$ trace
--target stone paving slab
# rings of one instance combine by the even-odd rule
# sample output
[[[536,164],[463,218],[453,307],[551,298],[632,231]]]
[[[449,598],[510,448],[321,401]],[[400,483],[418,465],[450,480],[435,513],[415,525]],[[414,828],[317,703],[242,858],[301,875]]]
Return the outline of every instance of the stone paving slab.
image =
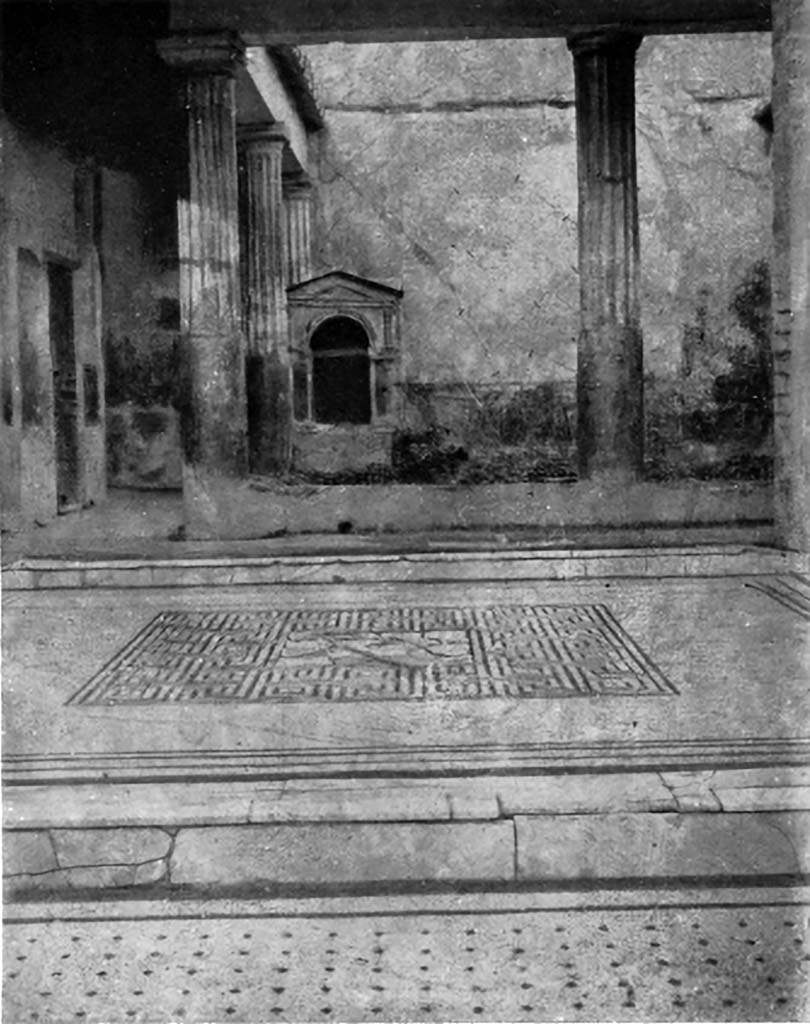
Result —
[[[470,824],[456,823],[295,826],[265,826],[189,828],[178,831],[170,863],[172,884],[203,886],[230,884],[297,883],[305,885],[407,881],[508,881],[514,877],[513,827],[508,821]]]
[[[805,570],[806,556],[767,547],[712,545],[650,550],[627,548],[584,550],[572,548],[482,552],[430,552],[244,557],[106,560],[22,559],[3,571],[3,587],[8,590],[99,588],[237,586],[301,583],[313,585],[390,581],[430,582],[493,579],[574,579],[613,577],[690,577],[784,573]]]
[[[182,826],[169,829],[109,827],[105,829],[9,831],[4,853],[4,880],[7,896],[18,899],[34,893],[64,893],[65,889],[85,887],[97,891],[160,884],[166,893],[187,888],[226,892],[241,888],[261,893],[289,888],[311,892],[352,887],[359,891],[395,885],[491,885],[603,883],[619,880],[671,880],[800,879],[810,874],[810,811],[738,813],[646,813],[517,815],[500,820],[269,824]],[[53,859],[47,858],[47,844],[53,849]]]
[[[635,877],[732,877],[806,874],[810,869],[810,812],[759,812],[714,814],[697,812],[686,814],[621,814],[605,816],[570,815],[518,816],[516,822],[517,878],[543,880],[603,879]]]
[[[810,795],[810,768],[772,766],[768,768],[685,771],[679,772],[665,771],[660,774],[662,783],[673,793],[679,811],[701,810],[734,811],[765,809],[777,810],[806,809]]]
[[[161,859],[169,854],[172,846],[171,837],[166,831],[156,828],[133,827],[126,829],[90,829],[86,828],[64,829],[52,829],[50,833],[56,859],[60,866],[64,868],[136,863]],[[8,840],[13,843],[13,833]]]
[[[535,814],[602,814],[611,813],[776,810],[810,810],[810,768],[782,767],[692,772],[622,772],[549,775],[449,778],[402,778],[291,779],[275,782],[240,780],[201,782],[90,783],[43,786],[6,786],[3,796],[3,820],[5,829],[61,829],[124,826],[177,826],[195,824],[258,824],[304,822],[347,822],[485,820]]]

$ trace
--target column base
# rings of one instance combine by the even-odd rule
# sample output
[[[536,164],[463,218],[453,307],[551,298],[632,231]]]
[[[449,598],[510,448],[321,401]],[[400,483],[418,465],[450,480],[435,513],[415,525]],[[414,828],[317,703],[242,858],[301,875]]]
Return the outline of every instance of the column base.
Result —
[[[608,466],[591,467],[585,472],[580,471],[578,480],[592,492],[596,490],[602,492],[614,500],[620,500],[622,492],[643,482],[643,470],[621,466]]]
[[[232,477],[244,477],[248,471],[243,344],[241,333],[210,330],[194,332],[181,338],[181,381],[178,389],[177,406],[180,417],[184,461],[191,465],[205,465],[213,472]]]
[[[281,362],[276,352],[266,355],[249,355],[247,361],[247,402],[249,461],[251,473],[266,475],[275,475],[285,472],[290,467],[291,447],[291,389],[289,368]]]

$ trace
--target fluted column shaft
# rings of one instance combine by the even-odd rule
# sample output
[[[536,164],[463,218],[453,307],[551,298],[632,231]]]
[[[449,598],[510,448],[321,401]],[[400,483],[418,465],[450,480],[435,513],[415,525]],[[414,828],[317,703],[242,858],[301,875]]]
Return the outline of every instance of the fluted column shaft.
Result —
[[[643,464],[643,356],[639,301],[639,243],[635,135],[635,54],[640,41],[637,36],[610,33],[570,38],[575,70],[579,203],[578,228],[581,317],[577,375],[579,473],[582,477],[609,476],[628,479],[640,474]]]
[[[273,125],[250,125],[240,130],[240,160],[243,238],[242,287],[245,331],[248,345],[247,382],[251,469],[255,472],[269,473],[281,471],[289,461],[291,417],[286,300],[286,216],[282,188],[282,162],[286,137]]]
[[[244,349],[240,323],[238,195],[237,188],[235,70],[244,50],[233,36],[225,35],[214,37],[169,39],[159,45],[165,61],[187,72],[185,91],[188,132],[188,170],[187,193],[178,202],[181,327],[183,355],[183,384],[180,398],[185,462],[204,470],[238,476],[247,472],[247,427],[244,378]]]
[[[285,295],[286,223],[282,191],[282,164],[285,136],[269,127],[250,126],[240,129],[239,137],[241,160],[242,200],[244,238],[243,275],[243,308],[248,350],[251,354],[266,354],[280,346],[286,349],[286,299]]]
[[[287,284],[291,285],[309,279],[312,275],[312,185],[305,181],[295,181],[286,184],[284,195],[286,215],[287,255]]]

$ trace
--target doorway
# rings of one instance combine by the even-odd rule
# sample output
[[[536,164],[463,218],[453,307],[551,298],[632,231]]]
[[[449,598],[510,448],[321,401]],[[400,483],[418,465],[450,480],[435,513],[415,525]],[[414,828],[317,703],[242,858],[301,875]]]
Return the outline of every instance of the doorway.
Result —
[[[49,308],[49,331],[53,373],[54,418],[57,496],[57,509],[60,514],[74,510],[79,507],[79,461],[77,376],[74,332],[73,271],[63,264],[51,262],[48,266]]]

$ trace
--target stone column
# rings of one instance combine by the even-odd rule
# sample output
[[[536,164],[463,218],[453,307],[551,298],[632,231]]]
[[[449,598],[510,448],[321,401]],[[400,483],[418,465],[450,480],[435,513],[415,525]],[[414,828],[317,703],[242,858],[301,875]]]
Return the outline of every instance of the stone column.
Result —
[[[312,185],[304,175],[287,179],[284,192],[286,212],[287,256],[287,284],[291,285],[309,279],[312,275]]]
[[[242,285],[244,323],[248,349],[247,384],[251,470],[260,473],[275,473],[286,467],[289,461],[291,420],[291,405],[286,302],[286,221],[282,190],[282,160],[286,137],[276,125],[246,125],[239,132],[241,197],[243,238]]]
[[[182,360],[181,409],[184,457],[184,491],[209,476],[243,476],[247,471],[247,426],[245,392],[244,348],[240,320],[235,70],[244,50],[235,36],[223,34],[192,38],[173,38],[159,43],[160,53],[168,63],[186,72],[185,96],[188,130],[188,188],[178,204]]]
[[[609,476],[617,480],[629,480],[640,474],[643,464],[643,359],[638,287],[639,243],[636,176],[634,74],[639,37],[620,33],[596,33],[569,38],[575,70],[579,206],[578,223],[581,314],[577,377],[579,473],[584,478]]]
[[[775,521],[779,542],[786,547],[810,553],[810,0],[774,0],[772,6],[774,142],[772,151],[774,191],[773,318],[775,480]]]

